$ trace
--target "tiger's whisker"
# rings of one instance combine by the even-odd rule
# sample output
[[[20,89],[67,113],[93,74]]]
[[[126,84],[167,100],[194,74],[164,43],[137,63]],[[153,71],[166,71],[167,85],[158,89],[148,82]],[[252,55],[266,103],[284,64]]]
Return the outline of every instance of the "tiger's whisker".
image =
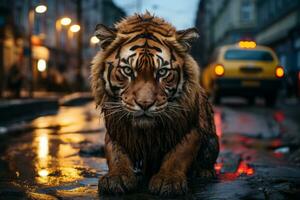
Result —
[[[117,109],[109,113],[104,115],[106,117],[110,116],[123,110],[121,109]]]

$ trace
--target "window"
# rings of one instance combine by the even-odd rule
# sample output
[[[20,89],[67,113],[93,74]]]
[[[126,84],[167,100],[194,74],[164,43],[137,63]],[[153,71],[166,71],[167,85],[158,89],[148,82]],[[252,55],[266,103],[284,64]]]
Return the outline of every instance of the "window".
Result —
[[[237,50],[231,49],[233,50],[228,50],[225,54],[224,58],[227,60],[247,60],[264,61],[273,61],[273,57],[270,53],[266,51],[254,50]]]
[[[254,19],[254,2],[250,0],[242,0],[241,4],[240,13],[240,18],[242,22],[252,22]]]

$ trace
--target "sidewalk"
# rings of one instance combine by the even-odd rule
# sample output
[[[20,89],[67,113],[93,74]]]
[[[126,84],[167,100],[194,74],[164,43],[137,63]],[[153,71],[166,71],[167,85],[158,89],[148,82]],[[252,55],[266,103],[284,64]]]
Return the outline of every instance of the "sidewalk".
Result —
[[[22,121],[27,120],[43,115],[55,112],[57,111],[60,105],[66,106],[70,106],[79,105],[92,100],[91,94],[86,92],[68,94],[48,92],[34,92],[34,98],[7,99],[0,99],[0,127],[6,124],[17,123]]]
[[[26,99],[22,99],[4,100],[0,100],[0,126],[2,125],[11,123],[15,123],[42,115],[46,114],[50,111],[54,111],[58,109],[59,106],[58,99],[53,97],[48,98],[44,97],[46,98]]]

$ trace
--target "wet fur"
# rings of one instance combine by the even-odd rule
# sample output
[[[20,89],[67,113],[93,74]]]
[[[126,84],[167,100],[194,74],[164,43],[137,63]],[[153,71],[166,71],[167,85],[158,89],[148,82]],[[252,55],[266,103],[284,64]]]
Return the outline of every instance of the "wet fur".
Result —
[[[132,122],[133,118],[129,118],[119,113],[111,114],[103,108],[107,133],[112,143],[118,144],[122,149],[129,157],[135,168],[140,168],[146,177],[150,178],[159,171],[161,165],[166,155],[175,148],[175,146],[183,142],[188,134],[193,130],[200,136],[199,149],[190,168],[189,173],[195,173],[201,176],[201,170],[207,170],[213,174],[213,167],[219,151],[218,139],[216,135],[212,108],[205,93],[199,83],[199,67],[192,57],[186,52],[186,46],[180,44],[173,39],[169,44],[184,60],[183,70],[184,72],[184,82],[182,91],[179,96],[172,101],[175,102],[185,109],[173,111],[166,109],[166,114],[161,118],[156,118],[154,124],[149,126],[145,124],[145,128],[138,128],[134,126]],[[91,72],[91,82],[93,94],[97,105],[102,109],[105,102],[117,102],[118,100],[112,97],[106,92],[103,78],[104,64],[105,59],[124,41],[121,37],[117,37],[106,49],[99,52],[94,59]],[[156,25],[154,27],[160,26],[159,31],[166,37],[174,37],[175,28],[161,19],[147,15],[136,15],[120,22],[116,27],[121,33],[127,34],[135,28],[142,28],[152,23]]]

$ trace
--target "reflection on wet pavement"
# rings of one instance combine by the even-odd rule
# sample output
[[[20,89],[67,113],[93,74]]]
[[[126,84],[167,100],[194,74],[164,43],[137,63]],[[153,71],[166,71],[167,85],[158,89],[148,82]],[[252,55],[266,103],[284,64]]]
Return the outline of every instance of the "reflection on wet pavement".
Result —
[[[79,151],[82,146],[93,143],[94,144],[103,142],[104,133],[103,121],[99,119],[98,115],[92,103],[84,107],[62,107],[56,115],[40,117],[32,121],[33,131],[10,139],[7,148],[4,153],[1,153],[1,165],[7,165],[7,174],[0,176],[1,181],[0,190],[4,189],[1,194],[9,195],[14,194],[13,190],[2,188],[5,182],[9,182],[11,186],[24,190],[25,197],[28,192],[32,192],[41,191],[41,195],[55,193],[69,189],[79,190],[79,186],[86,188],[86,186],[94,184],[95,190],[97,185],[97,178],[106,168],[106,163],[105,159],[97,157],[86,158],[79,156]]]
[[[107,172],[106,160],[100,154],[104,152],[98,150],[102,147],[105,131],[103,121],[91,103],[85,106],[77,107],[61,107],[57,114],[49,116],[39,117],[31,122],[34,131],[25,133],[1,142],[0,177],[0,196],[10,197],[12,199],[26,198],[33,199],[98,199],[97,186],[98,177]],[[290,165],[285,159],[283,155],[279,156],[272,151],[281,145],[281,140],[272,131],[277,131],[277,123],[271,121],[275,118],[281,118],[278,113],[272,119],[274,112],[265,110],[256,112],[252,110],[242,110],[230,108],[218,107],[215,111],[215,120],[218,135],[221,141],[221,153],[215,166],[218,175],[218,179],[209,181],[196,179],[191,180],[190,190],[185,198],[190,199],[229,199],[263,199],[282,195],[282,190],[290,192],[292,196],[299,193],[291,192],[300,185],[300,169]],[[160,199],[147,193],[147,185],[143,184],[135,193],[128,194],[123,198],[144,199]],[[262,114],[272,117],[261,118]],[[265,122],[259,122],[255,120],[265,120]],[[114,199],[114,197],[104,197],[108,199]],[[259,138],[257,133],[260,129]],[[264,137],[263,133],[268,134]]]

